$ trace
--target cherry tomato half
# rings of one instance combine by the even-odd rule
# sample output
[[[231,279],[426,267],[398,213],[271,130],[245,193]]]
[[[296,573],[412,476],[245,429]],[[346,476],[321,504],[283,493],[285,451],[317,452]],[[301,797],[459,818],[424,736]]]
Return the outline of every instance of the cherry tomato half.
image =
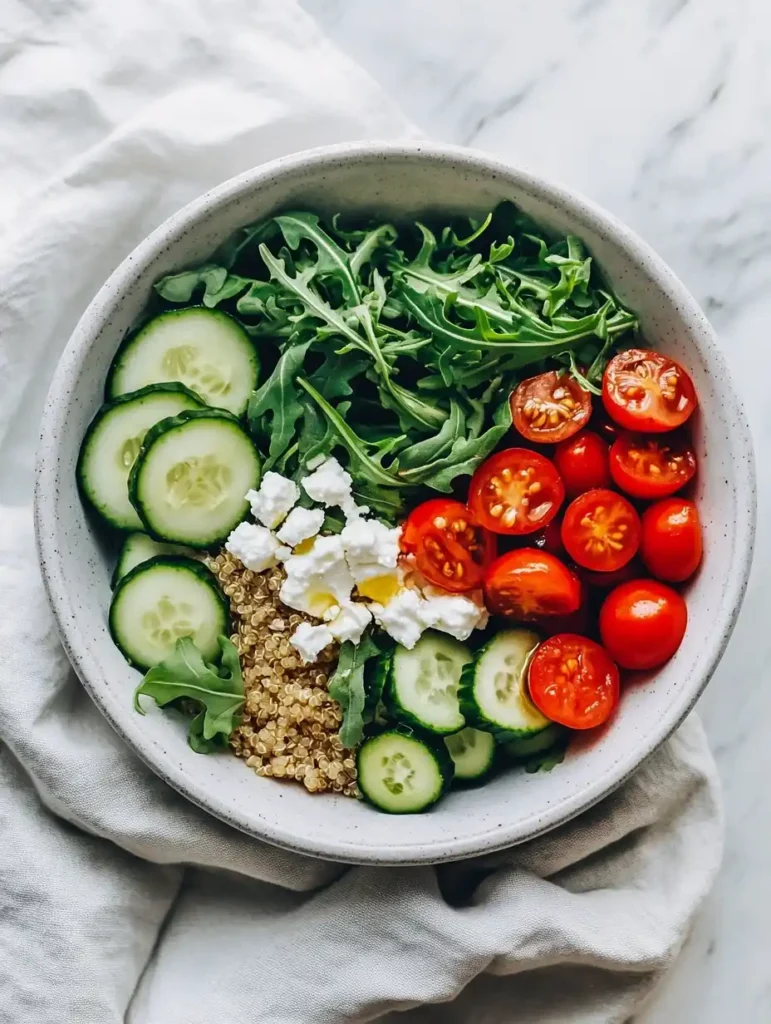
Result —
[[[546,443],[554,443],[564,440],[579,431],[589,420],[592,408],[590,393],[582,389],[576,381],[568,375],[550,371],[528,379],[518,385],[510,399],[514,427],[524,437],[531,441]]]
[[[651,574],[663,580],[671,582],[683,582],[695,572],[701,560],[702,552],[702,535],[700,521],[696,507],[692,501],[676,497],[661,500],[647,508],[642,517],[642,529],[641,552],[643,560]]]
[[[546,526],[554,517],[564,499],[564,487],[554,465],[542,455],[524,448],[511,448],[495,454],[477,469],[470,482],[468,505],[475,521],[485,528],[499,534],[520,535],[534,532]]]
[[[696,472],[696,457],[690,442],[684,433],[676,432],[658,438],[636,433],[624,432],[613,444],[610,451],[610,470],[612,478],[619,488],[636,498],[651,499],[665,497],[674,493],[690,481]]]
[[[639,548],[640,536],[640,521],[637,512],[625,497],[607,489],[599,488],[586,492],[577,498],[567,507],[562,524],[562,541],[570,557],[579,565],[596,572],[612,572],[621,568],[633,558]]]
[[[530,695],[533,702],[546,717],[569,728],[581,730],[597,727],[607,721],[619,703],[620,681],[618,668],[603,647],[588,638],[576,634],[562,633],[549,638],[537,648],[530,663],[528,677]]]
[[[533,548],[520,548],[506,553],[493,562],[486,575],[484,586],[487,606],[495,613],[520,620],[537,619],[541,616],[564,615],[577,611],[581,604],[582,588],[578,577],[553,555]]]
[[[629,349],[618,354],[608,363],[603,377],[602,398],[609,415],[624,428],[646,432],[662,432],[671,430],[683,424],[693,412],[697,403],[695,388],[687,371],[673,359],[651,350]]]
[[[481,587],[486,569],[496,556],[495,536],[473,523],[468,510],[462,503],[451,499],[438,498],[424,502],[413,510],[404,524],[401,540],[402,550],[415,556],[417,568],[430,583],[453,592],[461,592]]]
[[[599,435],[589,430],[583,430],[572,437],[558,444],[553,457],[554,463],[563,481],[566,493],[570,497],[575,497],[584,492],[591,489],[610,486],[611,482],[609,467],[609,446]]]
[[[599,625],[602,642],[620,667],[635,670],[653,669],[665,663],[678,649],[685,633],[687,622],[687,608],[683,597],[669,586],[654,580],[635,580],[621,585],[610,593],[600,610]]]

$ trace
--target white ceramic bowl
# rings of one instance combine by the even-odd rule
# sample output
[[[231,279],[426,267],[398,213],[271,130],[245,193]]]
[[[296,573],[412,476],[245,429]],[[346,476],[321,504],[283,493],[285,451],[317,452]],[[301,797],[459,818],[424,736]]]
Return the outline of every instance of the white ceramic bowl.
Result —
[[[468,150],[437,146],[364,144],[320,149],[272,162],[224,183],[184,208],[152,233],[110,277],[81,319],[59,364],[47,403],[40,444],[36,496],[36,525],[43,575],[66,650],[84,685],[114,728],[159,775],[189,799],[240,830],[283,847],[342,861],[408,864],[461,858],[524,841],[571,818],[616,788],[681,723],[715,670],[737,617],[750,568],[755,520],[755,490],[752,449],[747,424],[710,325],[682,284],[650,248],[610,215],[571,191]],[[411,218],[429,208],[478,216],[504,197],[516,201],[540,223],[581,236],[623,300],[638,313],[649,344],[680,359],[692,373],[705,414],[696,417],[695,432],[701,468],[696,493],[705,531],[704,565],[688,592],[689,626],[677,655],[650,680],[627,688],[616,721],[596,743],[576,747],[557,771],[529,776],[512,770],[477,790],[452,793],[428,814],[392,818],[349,798],[309,795],[302,788],[259,778],[236,757],[196,755],[186,744],[181,723],[157,710],[142,718],[132,710],[132,693],[138,679],[109,638],[107,622],[113,554],[103,549],[81,506],[75,482],[76,459],[83,432],[102,400],[106,372],[119,343],[148,298],[155,279],[204,258],[235,229],[287,207],[306,207],[331,214],[340,210]]]

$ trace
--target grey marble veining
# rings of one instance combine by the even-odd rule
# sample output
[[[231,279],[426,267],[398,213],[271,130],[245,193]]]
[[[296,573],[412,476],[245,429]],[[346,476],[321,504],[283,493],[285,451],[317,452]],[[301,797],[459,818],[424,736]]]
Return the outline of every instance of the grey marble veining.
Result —
[[[757,449],[759,482],[759,533],[754,571],[744,610],[728,652],[699,707],[708,730],[724,784],[727,824],[725,862],[718,883],[681,957],[639,1024],[769,1024],[771,1020],[771,970],[765,924],[771,915],[771,744],[771,689],[764,666],[771,664],[771,629],[767,624],[771,593],[771,472],[771,338],[771,6],[764,0],[487,0],[482,5],[438,0],[302,0],[330,35],[380,82],[429,137],[478,147],[520,164],[527,164],[584,192],[621,217],[658,249],[704,306],[720,334],[737,385],[747,405]]]

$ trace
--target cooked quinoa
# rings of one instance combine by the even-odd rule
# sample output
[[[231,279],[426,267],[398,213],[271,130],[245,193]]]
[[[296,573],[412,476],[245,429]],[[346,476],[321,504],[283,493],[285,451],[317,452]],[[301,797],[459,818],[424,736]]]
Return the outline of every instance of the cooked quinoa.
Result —
[[[236,630],[231,637],[239,652],[245,688],[245,707],[242,722],[229,738],[234,754],[245,759],[258,775],[301,782],[310,793],[330,791],[350,796],[357,796],[355,762],[350,751],[343,747],[338,737],[343,712],[328,692],[328,680],[339,658],[337,644],[322,651],[317,662],[305,666],[288,639],[300,622],[314,620],[283,605],[278,596],[285,572],[278,567],[259,574],[247,569],[232,554],[224,552],[207,561],[229,601]]]

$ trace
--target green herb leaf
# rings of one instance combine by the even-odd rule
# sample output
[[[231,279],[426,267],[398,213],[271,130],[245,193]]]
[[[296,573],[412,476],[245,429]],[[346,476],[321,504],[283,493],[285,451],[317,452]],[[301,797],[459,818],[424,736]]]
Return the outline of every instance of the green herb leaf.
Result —
[[[343,714],[343,720],[339,735],[340,740],[344,747],[351,748],[357,745],[362,739],[366,698],[364,680],[364,669],[368,660],[380,655],[380,649],[368,630],[361,638],[358,644],[347,641],[341,647],[336,671],[329,680],[328,687],[330,696],[340,704]]]
[[[227,299],[234,297],[247,289],[252,282],[248,279],[234,275],[230,275],[225,267],[212,264],[207,264],[200,267],[164,277],[154,285],[155,290],[162,298],[175,303],[183,303],[191,301],[195,293],[203,289],[201,300],[205,306],[212,308]]]
[[[217,638],[221,653],[221,663],[219,667],[205,663],[201,653],[189,636],[177,640],[174,653],[149,670],[135,691],[134,705],[137,712],[144,713],[139,698],[143,695],[151,696],[161,708],[180,699],[194,701],[201,710],[191,722],[189,737],[190,745],[199,752],[209,752],[216,737],[228,738],[238,723],[244,703],[244,689],[237,649],[227,637],[221,636]]]
[[[251,397],[248,404],[247,417],[252,436],[256,438],[269,436],[269,454],[264,466],[266,470],[270,469],[292,443],[297,422],[303,412],[303,407],[299,400],[295,383],[311,342],[307,341],[287,348],[279,359],[270,377]],[[269,422],[263,423],[263,417],[268,417]]]
[[[318,216],[307,212],[292,212],[274,217],[290,249],[298,250],[303,239],[308,240],[316,248],[317,260],[314,270],[315,275],[332,275],[340,281],[345,299],[350,305],[357,305],[362,299],[355,275],[351,267],[348,255],[320,226]]]

